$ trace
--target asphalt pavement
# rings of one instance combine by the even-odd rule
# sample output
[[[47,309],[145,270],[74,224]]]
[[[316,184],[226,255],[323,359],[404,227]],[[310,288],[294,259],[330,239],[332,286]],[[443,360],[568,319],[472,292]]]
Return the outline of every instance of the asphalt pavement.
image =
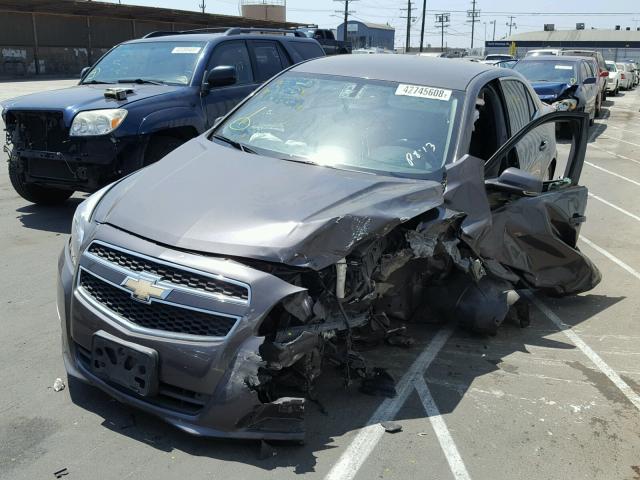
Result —
[[[346,388],[338,374],[328,370],[317,388],[323,409],[312,403],[308,404],[307,441],[306,445],[274,444],[274,455],[261,459],[259,443],[194,438],[134,409],[119,404],[94,388],[67,381],[60,353],[60,328],[55,306],[57,257],[69,233],[73,211],[83,196],[77,194],[61,208],[36,207],[21,199],[10,186],[5,165],[0,171],[0,420],[0,479],[45,479],[66,468],[64,479],[286,479],[302,475],[311,479],[533,479],[640,479],[640,200],[640,89],[609,99],[604,105],[604,116],[593,126],[581,183],[588,185],[591,196],[579,245],[602,270],[603,282],[591,292],[563,300],[534,296],[533,319],[528,329],[505,324],[495,337],[475,336],[447,325],[413,325],[411,331],[418,341],[409,351],[387,346],[367,354],[399,379],[397,398],[384,400],[359,393],[356,388]],[[0,83],[0,98],[71,85],[73,80]],[[378,423],[392,418],[403,427],[400,433],[386,433]],[[52,387],[57,376],[63,378],[68,387],[57,393]]]

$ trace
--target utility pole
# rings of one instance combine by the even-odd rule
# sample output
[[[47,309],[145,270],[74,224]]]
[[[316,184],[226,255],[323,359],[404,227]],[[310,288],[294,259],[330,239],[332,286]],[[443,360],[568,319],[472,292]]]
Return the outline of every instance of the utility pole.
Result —
[[[348,31],[347,33],[348,27],[348,19],[349,15],[355,13],[354,11],[349,11],[349,2],[351,1],[352,2],[357,0],[333,0],[336,1],[343,1],[344,3],[344,12],[338,11],[335,12],[338,13],[342,13],[344,14],[344,18],[343,41],[347,43]]]
[[[517,30],[517,26],[515,22],[513,20],[517,17],[511,16],[509,17],[510,21],[505,25],[509,27],[509,37],[511,36],[512,32],[512,27],[516,28]]]
[[[203,0],[202,1],[198,6],[201,10],[203,14],[205,13],[206,5],[205,1]]]
[[[415,17],[412,17],[412,1],[408,0],[407,9],[400,9],[403,11],[407,11],[407,17],[399,17],[402,18],[406,18],[407,20],[406,42],[405,47],[405,53],[408,53],[410,50],[411,28],[411,22],[415,20]]]
[[[479,22],[480,10],[476,10],[476,0],[472,0],[472,9],[467,11],[467,16],[471,19],[467,21],[471,23],[471,49],[473,49],[474,43],[475,23]]]
[[[450,13],[435,14],[436,20],[436,27],[441,29],[441,52],[444,52],[444,34],[445,28],[449,26],[450,17]]]
[[[423,6],[421,27],[420,48],[420,52],[423,52],[423,46],[425,29],[426,9],[426,0],[423,0]]]
[[[494,20],[489,23],[492,23],[493,25],[493,32],[492,41],[495,41],[496,22],[495,18]]]

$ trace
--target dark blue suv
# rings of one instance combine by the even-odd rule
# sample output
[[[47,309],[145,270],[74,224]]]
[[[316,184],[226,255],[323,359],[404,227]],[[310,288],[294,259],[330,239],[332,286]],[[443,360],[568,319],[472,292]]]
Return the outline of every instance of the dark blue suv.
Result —
[[[263,82],[289,66],[304,60],[325,55],[316,40],[301,37],[291,30],[274,30],[233,28],[178,32],[155,32],[141,39],[125,42],[111,49],[92,67],[84,69],[79,85],[70,88],[33,94],[10,100],[2,105],[2,114],[6,125],[10,180],[16,191],[25,199],[38,204],[62,203],[75,191],[91,192],[120,177],[156,161],[184,142],[205,131]]]

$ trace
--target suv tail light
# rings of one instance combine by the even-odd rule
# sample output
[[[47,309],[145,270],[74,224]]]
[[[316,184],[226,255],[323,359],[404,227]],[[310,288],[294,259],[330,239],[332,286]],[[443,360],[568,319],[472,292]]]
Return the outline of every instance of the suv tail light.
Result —
[[[607,77],[609,76],[609,72],[606,70],[602,70],[604,71],[600,71],[600,77]]]

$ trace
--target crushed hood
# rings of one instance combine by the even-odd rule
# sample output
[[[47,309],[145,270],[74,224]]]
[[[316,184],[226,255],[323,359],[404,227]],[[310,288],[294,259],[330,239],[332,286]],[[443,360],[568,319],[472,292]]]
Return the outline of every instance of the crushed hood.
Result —
[[[317,269],[330,265],[342,258],[363,240],[385,234],[400,223],[443,204],[443,186],[440,182],[390,177],[304,164],[240,152],[200,137],[185,144],[157,163],[129,177],[115,186],[100,202],[94,218],[145,238],[178,248],[215,254],[252,258]]]
[[[543,101],[554,101],[565,93],[569,89],[575,86],[574,84],[570,84],[558,82],[533,82],[532,85],[539,97]]]
[[[7,110],[52,110],[65,111],[67,119],[79,111],[112,108],[120,108],[140,100],[172,92],[185,87],[164,85],[112,84],[99,84],[95,85],[78,85],[62,89],[35,93],[11,99],[1,103]],[[134,91],[127,95],[127,100],[119,101],[112,98],[105,98],[104,93],[107,88],[126,88]]]

